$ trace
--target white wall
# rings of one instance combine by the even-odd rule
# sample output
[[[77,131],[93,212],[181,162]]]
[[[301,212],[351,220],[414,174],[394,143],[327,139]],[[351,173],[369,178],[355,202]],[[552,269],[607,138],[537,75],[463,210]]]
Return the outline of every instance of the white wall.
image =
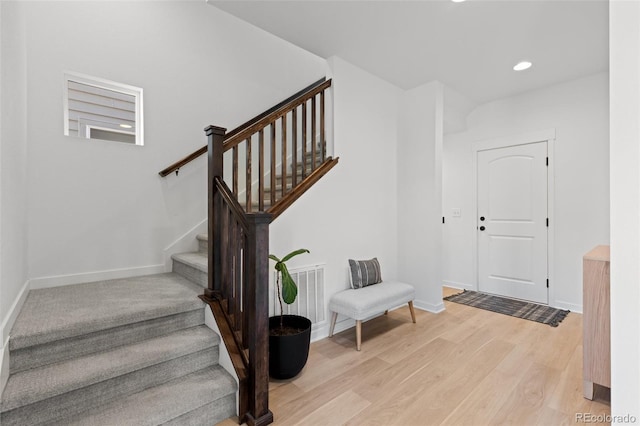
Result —
[[[611,351],[611,412],[613,416],[635,416],[637,425],[640,419],[640,307],[640,97],[640,3],[614,0],[610,2],[610,102],[611,128],[610,132],[611,190]]]
[[[550,216],[555,232],[553,264],[555,273],[551,283],[552,305],[578,311],[582,311],[582,255],[598,244],[609,244],[609,156],[608,74],[601,73],[591,76],[479,106],[467,118],[467,132],[446,135],[444,147],[444,213],[446,217],[446,232],[444,282],[464,288],[475,288],[477,278],[473,270],[473,238],[475,230],[475,201],[473,197],[474,177],[471,144],[476,141],[512,136],[556,128],[555,152],[551,154],[555,177],[554,211]],[[454,219],[451,215],[451,208],[461,208],[463,217]]]
[[[444,111],[443,115],[444,125],[444,134],[457,133],[462,132],[467,130],[467,117],[477,106],[477,104],[464,95],[452,88],[443,84],[443,99]]]
[[[114,276],[156,272],[164,270],[162,250],[206,217],[206,171],[204,157],[181,170],[179,176],[159,177],[158,171],[206,143],[203,128],[211,123],[231,129],[325,75],[327,69],[325,61],[202,2],[25,2],[27,33],[29,152],[29,268],[32,287],[60,284]],[[141,87],[144,91],[145,147],[63,136],[62,81],[63,71],[73,71]]]
[[[347,272],[349,258],[358,259],[378,258],[381,264],[383,280],[398,279],[397,255],[396,167],[397,111],[400,89],[334,56],[329,59],[333,80],[335,156],[340,158],[339,163],[315,185],[270,225],[270,252],[280,256],[299,248],[308,248],[311,253],[296,257],[291,263],[291,268],[325,263],[325,300],[327,304],[331,294],[350,287]],[[325,323],[314,329],[314,339],[328,335]],[[335,330],[340,330],[354,324],[341,317]]]
[[[2,112],[0,126],[0,319],[1,323],[0,334],[0,365],[9,364],[7,355],[9,331],[20,307],[13,306],[22,301],[21,294],[26,294],[27,274],[27,139],[26,116],[26,90],[24,45],[25,37],[20,4],[16,3],[1,2],[0,67],[0,107]],[[4,385],[6,379],[3,375],[0,379],[0,392]],[[2,368],[3,373],[9,372],[7,368]]]
[[[398,119],[399,132],[398,141],[398,184],[397,188],[398,218],[398,264],[400,280],[411,284],[416,288],[416,306],[434,312],[444,309],[441,286],[441,255],[442,233],[441,214],[442,192],[443,94],[443,85],[438,82],[432,82],[403,93]]]

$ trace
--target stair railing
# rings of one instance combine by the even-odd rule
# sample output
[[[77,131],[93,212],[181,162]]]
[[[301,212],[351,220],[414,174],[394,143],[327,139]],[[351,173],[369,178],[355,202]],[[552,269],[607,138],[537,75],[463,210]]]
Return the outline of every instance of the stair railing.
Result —
[[[273,416],[268,406],[268,390],[269,382],[268,363],[269,267],[268,263],[269,241],[269,224],[326,173],[337,164],[338,159],[327,155],[325,105],[326,99],[325,92],[332,84],[323,78],[227,134],[222,127],[209,126],[205,130],[208,140],[207,145],[160,172],[163,177],[175,172],[204,153],[208,153],[208,286],[201,298],[210,305],[239,380],[239,420],[250,425],[266,425],[273,422]],[[230,164],[225,168],[225,155]]]
[[[265,425],[273,422],[273,416],[268,407],[268,309],[268,261],[269,239],[268,226],[272,219],[269,213],[245,213],[222,178],[222,154],[225,129],[211,126],[207,128],[209,160],[208,177],[209,186],[208,207],[209,211],[208,242],[209,255],[208,264],[208,285],[203,298],[211,307],[240,382],[239,397],[239,413],[241,421],[251,425]]]
[[[338,160],[327,155],[327,147],[326,92],[331,86],[332,81],[323,78],[225,135],[223,150],[231,164],[224,175],[230,184],[232,193],[247,212],[268,212],[277,217],[319,179],[337,164]],[[180,168],[207,152],[207,147],[203,147],[158,173],[163,176],[179,172]]]

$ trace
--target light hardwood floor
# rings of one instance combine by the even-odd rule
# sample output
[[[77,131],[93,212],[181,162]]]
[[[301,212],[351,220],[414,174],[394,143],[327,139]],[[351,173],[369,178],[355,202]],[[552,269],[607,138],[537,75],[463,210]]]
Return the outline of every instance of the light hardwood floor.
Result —
[[[270,406],[277,425],[561,425],[577,424],[576,414],[610,415],[609,394],[607,388],[598,388],[593,402],[582,398],[582,315],[572,313],[556,328],[445,301],[446,311],[436,315],[416,309],[417,324],[412,324],[408,308],[404,307],[364,323],[361,352],[355,351],[355,328],[312,344],[308,363],[302,373],[292,381],[272,381],[270,385]],[[445,288],[445,295],[459,291]]]

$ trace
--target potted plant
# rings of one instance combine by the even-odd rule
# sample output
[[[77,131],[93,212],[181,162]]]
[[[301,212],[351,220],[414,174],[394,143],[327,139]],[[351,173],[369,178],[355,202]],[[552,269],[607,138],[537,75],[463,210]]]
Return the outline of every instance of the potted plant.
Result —
[[[270,376],[276,379],[289,379],[300,373],[307,361],[309,350],[311,331],[311,321],[307,318],[297,315],[284,315],[283,302],[290,305],[295,301],[298,292],[297,285],[289,273],[286,262],[295,256],[304,253],[309,253],[308,249],[298,249],[288,254],[281,259],[272,254],[268,257],[276,262],[275,267],[277,275],[276,289],[280,306],[280,316],[269,317],[269,370]]]

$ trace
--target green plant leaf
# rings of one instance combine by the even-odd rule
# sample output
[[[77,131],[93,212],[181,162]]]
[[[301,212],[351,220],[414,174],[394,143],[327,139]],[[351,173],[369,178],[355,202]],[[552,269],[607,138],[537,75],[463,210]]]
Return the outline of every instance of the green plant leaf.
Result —
[[[283,301],[288,304],[292,304],[295,300],[298,292],[297,287],[293,279],[287,271],[285,265],[282,275],[282,291]]]
[[[309,250],[305,249],[298,249],[286,255],[281,261],[282,262],[286,262],[295,256],[296,256],[303,253],[310,253]]]
[[[293,257],[303,253],[309,253],[309,250],[305,249],[299,249],[290,253],[281,259],[272,254],[268,255],[270,259],[276,262],[274,268],[278,273],[280,284],[282,290],[281,295],[279,293],[280,302],[284,301],[287,305],[293,303],[297,297],[298,291],[296,284],[289,273],[285,262]]]

